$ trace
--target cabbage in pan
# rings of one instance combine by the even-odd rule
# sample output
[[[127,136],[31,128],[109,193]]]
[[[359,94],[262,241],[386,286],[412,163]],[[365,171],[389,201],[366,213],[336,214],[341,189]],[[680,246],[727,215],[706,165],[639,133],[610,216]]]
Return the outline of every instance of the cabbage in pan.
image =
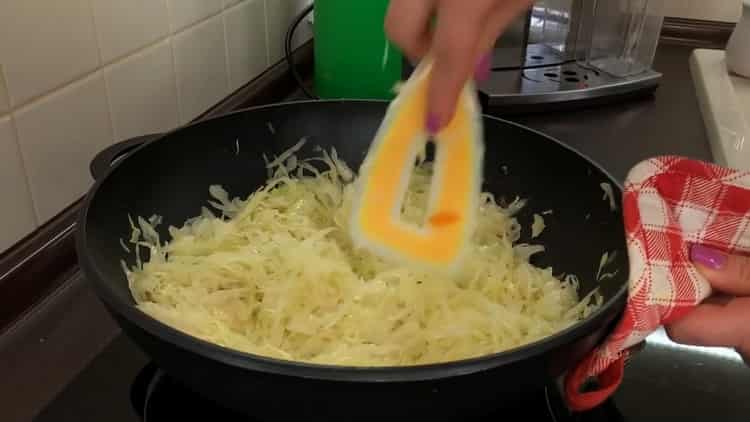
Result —
[[[514,348],[555,333],[584,318],[601,305],[601,296],[595,293],[579,299],[576,276],[554,277],[552,270],[531,266],[528,256],[543,251],[542,246],[517,244],[521,228],[513,216],[524,204],[519,200],[503,209],[489,193],[483,193],[478,221],[468,256],[461,270],[450,278],[387,262],[363,250],[354,249],[347,231],[356,175],[332,152],[313,160],[300,160],[295,154],[301,143],[269,163],[268,183],[246,199],[232,198],[219,186],[211,186],[209,207],[179,228],[169,227],[171,241],[161,242],[153,226],[160,223],[158,216],[131,222],[133,233],[129,249],[150,248],[150,258],[125,270],[138,308],[174,328],[216,344],[246,352],[285,360],[352,366],[400,366],[443,362],[479,356]],[[422,222],[429,192],[430,163],[416,164],[402,212],[406,221]]]

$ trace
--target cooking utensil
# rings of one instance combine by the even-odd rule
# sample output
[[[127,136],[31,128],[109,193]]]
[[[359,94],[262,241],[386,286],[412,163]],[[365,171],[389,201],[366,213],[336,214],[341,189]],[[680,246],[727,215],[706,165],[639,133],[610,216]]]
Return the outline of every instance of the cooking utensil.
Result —
[[[475,227],[481,186],[481,168],[484,148],[481,111],[474,84],[470,82],[461,90],[451,122],[432,136],[434,149],[434,172],[431,180],[426,221],[421,225],[411,225],[392,212],[402,208],[404,199],[402,187],[407,186],[419,151],[423,149],[430,135],[426,130],[428,89],[433,61],[428,55],[401,87],[397,99],[391,103],[359,170],[359,186],[354,200],[350,231],[355,245],[369,249],[373,253],[399,262],[440,271],[452,271],[460,266]]]
[[[518,217],[524,228],[521,242],[543,243],[548,249],[531,260],[535,265],[554,267],[554,272],[578,274],[583,295],[598,287],[604,298],[604,305],[585,320],[548,338],[505,352],[455,362],[407,367],[370,368],[327,366],[277,360],[234,351],[197,339],[167,326],[136,309],[120,261],[128,257],[118,241],[131,235],[127,216],[162,215],[161,235],[167,238],[166,226],[177,225],[198,214],[208,198],[208,185],[220,184],[233,196],[246,197],[264,183],[267,175],[262,155],[276,156],[306,136],[308,143],[297,153],[303,157],[317,154],[313,147],[336,148],[339,156],[353,168],[358,168],[386,111],[387,101],[313,101],[278,104],[243,110],[190,125],[162,135],[144,137],[111,146],[93,159],[91,169],[96,181],[83,203],[77,234],[77,249],[82,269],[119,325],[158,365],[188,387],[222,405],[267,420],[301,417],[323,420],[453,420],[485,415],[544,387],[574,365],[604,337],[623,310],[627,294],[628,266],[621,211],[611,209],[599,184],[608,183],[617,199],[621,192],[615,180],[591,160],[554,139],[524,127],[485,115],[484,120],[485,145],[483,189],[493,193],[498,201],[508,203],[518,196],[529,201]],[[595,279],[603,252],[617,252],[610,268],[616,275],[600,282]],[[531,239],[532,214],[552,210],[553,214],[545,216],[546,229],[539,238]]]

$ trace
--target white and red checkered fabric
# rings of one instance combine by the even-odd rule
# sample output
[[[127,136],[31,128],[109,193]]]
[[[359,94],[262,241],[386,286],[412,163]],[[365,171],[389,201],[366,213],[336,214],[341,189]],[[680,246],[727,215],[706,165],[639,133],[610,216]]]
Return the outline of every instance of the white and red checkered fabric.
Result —
[[[630,171],[625,184],[622,201],[630,271],[628,303],[621,319],[605,341],[568,374],[565,381],[565,396],[572,410],[583,411],[599,405],[615,392],[622,379],[625,361],[631,347],[641,342],[659,327],[683,316],[711,294],[711,286],[697,271],[689,259],[690,244],[702,244],[730,253],[737,252],[746,253],[750,248],[750,172],[734,170],[695,160],[674,156],[663,156],[641,162]],[[598,388],[593,391],[581,391],[582,384],[596,377]]]

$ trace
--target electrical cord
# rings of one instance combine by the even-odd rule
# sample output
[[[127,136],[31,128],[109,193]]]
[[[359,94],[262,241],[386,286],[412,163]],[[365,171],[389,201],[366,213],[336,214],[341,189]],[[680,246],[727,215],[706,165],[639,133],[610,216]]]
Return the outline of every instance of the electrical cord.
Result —
[[[311,4],[304,8],[296,17],[293,22],[289,27],[286,32],[284,48],[285,58],[291,73],[300,88],[307,97],[313,99],[317,99],[319,98],[306,88],[302,79],[298,72],[293,59],[292,50],[292,42],[295,31],[299,25],[314,9],[314,5]]]

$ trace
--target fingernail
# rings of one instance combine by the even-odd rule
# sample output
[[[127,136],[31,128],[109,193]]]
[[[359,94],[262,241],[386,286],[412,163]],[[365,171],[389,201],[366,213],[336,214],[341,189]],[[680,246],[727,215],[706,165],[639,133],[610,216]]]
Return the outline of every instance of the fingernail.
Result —
[[[435,134],[440,128],[440,121],[438,116],[434,114],[430,113],[427,118],[426,124],[426,128],[429,133],[431,134]]]
[[[724,267],[727,259],[726,255],[720,251],[700,245],[692,245],[690,252],[690,258],[693,262],[698,263],[712,269],[719,270]]]
[[[483,81],[489,78],[491,70],[491,53],[486,53],[488,54],[483,55],[477,65],[475,72],[475,79],[478,81]]]

